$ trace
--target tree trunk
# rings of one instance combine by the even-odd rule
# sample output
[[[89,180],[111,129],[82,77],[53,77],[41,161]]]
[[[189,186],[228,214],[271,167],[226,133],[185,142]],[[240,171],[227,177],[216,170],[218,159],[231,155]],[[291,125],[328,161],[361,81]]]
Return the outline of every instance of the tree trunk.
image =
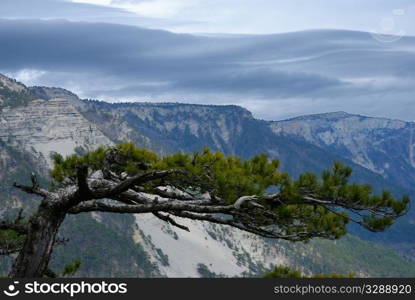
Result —
[[[14,263],[11,271],[8,277],[17,278],[35,278],[42,277],[47,270],[49,261],[51,256],[56,235],[65,217],[66,212],[59,212],[51,208],[41,204],[37,213],[32,216],[30,220],[28,233],[25,242]]]

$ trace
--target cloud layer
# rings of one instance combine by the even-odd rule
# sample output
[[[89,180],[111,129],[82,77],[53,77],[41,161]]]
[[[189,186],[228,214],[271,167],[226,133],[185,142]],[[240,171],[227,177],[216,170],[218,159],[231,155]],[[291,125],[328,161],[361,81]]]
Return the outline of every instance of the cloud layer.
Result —
[[[4,41],[0,47],[0,71],[17,78],[28,84],[63,86],[85,97],[114,101],[170,101],[212,104],[238,104],[252,110],[257,117],[268,119],[279,119],[303,114],[343,110],[350,112],[412,120],[414,108],[415,38],[403,38],[393,43],[381,43],[368,33],[331,30],[309,31],[276,35],[208,37],[174,33],[122,25],[60,21],[1,20],[0,25],[0,40]]]
[[[0,0],[0,18],[57,19],[61,18],[74,21],[97,22],[106,22],[133,25],[167,30],[176,32],[199,33],[239,33],[260,34],[279,33],[315,29],[343,29],[363,31],[374,31],[391,34],[403,33],[407,35],[415,35],[414,17],[415,13],[415,5],[412,0],[380,0],[372,1],[350,0],[255,0],[126,0]]]

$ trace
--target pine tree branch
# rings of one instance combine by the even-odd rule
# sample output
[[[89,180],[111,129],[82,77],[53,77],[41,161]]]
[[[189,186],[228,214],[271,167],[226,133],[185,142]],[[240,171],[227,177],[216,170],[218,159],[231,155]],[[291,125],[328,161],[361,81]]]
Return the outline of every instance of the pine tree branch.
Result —
[[[190,200],[190,201],[195,199],[195,197],[184,191],[176,187],[168,186],[159,186],[154,189],[154,193],[160,196],[168,198],[172,198],[185,201]]]
[[[179,224],[173,219],[168,215],[164,215],[158,212],[153,212],[153,215],[162,220],[174,226],[186,231],[190,232],[189,228],[183,225]]]
[[[184,174],[184,171],[176,169],[170,169],[172,170],[158,171],[143,174],[139,174],[135,176],[129,178],[121,182],[114,187],[110,189],[107,193],[106,197],[110,197],[124,192],[133,187],[151,181],[164,178],[176,174]]]
[[[11,248],[0,248],[0,255],[3,256],[14,254],[19,252],[22,248],[21,246],[17,246],[19,247]]]
[[[236,221],[232,219],[226,219],[220,218],[214,215],[202,214],[197,214],[185,211],[182,212],[172,212],[172,215],[193,220],[204,221],[208,222],[222,225],[226,225],[251,233],[267,238],[274,238],[287,240],[292,241],[301,241],[309,238],[318,236],[327,238],[331,238],[320,233],[314,232],[300,232],[293,234],[284,234],[278,233],[260,228],[261,227],[256,227]]]
[[[92,195],[92,193],[88,185],[88,166],[84,165],[81,165],[77,167],[77,178],[78,192],[80,196],[86,198],[86,199],[90,199]]]
[[[200,213],[227,213],[235,209],[234,208],[233,205],[223,206],[206,206],[200,205],[190,204],[186,202],[175,200],[168,202],[148,204],[126,205],[119,205],[105,204],[101,202],[95,200],[81,203],[67,211],[72,214],[76,214],[86,212],[98,211],[102,212],[125,213],[145,213],[162,212],[185,211],[190,211]]]
[[[37,195],[42,197],[45,198],[51,195],[51,193],[46,190],[42,189],[37,186],[27,186],[14,183],[13,185],[14,187],[23,191],[27,193]]]

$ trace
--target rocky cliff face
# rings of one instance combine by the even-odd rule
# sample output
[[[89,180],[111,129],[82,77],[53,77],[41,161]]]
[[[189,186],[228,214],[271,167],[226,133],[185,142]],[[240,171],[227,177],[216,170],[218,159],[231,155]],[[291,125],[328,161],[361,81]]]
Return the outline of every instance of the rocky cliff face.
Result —
[[[11,146],[23,149],[41,157],[50,163],[50,153],[55,152],[67,155],[72,153],[77,149],[91,150],[100,145],[108,145],[112,143],[98,128],[83,117],[75,107],[72,99],[60,93],[59,98],[51,97],[44,99],[38,99],[32,100],[24,105],[12,106],[7,106],[0,109],[0,140]],[[16,83],[10,84],[1,80],[0,85],[4,88],[12,87],[19,92],[29,91],[23,86]]]
[[[415,166],[414,152],[415,146],[415,123],[379,118],[374,118],[349,114],[342,112],[305,116],[283,121],[271,122],[270,125],[274,133],[278,136],[284,136],[288,138],[297,138],[327,151],[348,159],[359,165],[380,175],[388,182],[396,185],[397,189],[391,188],[396,194],[403,193],[409,194],[414,198]],[[412,260],[415,260],[415,239],[411,233],[415,221],[415,212],[413,208],[406,216],[386,233],[382,234],[372,235],[360,231],[359,235],[371,240],[379,242],[396,249],[404,256]],[[387,182],[374,184],[372,181],[372,186],[382,189],[386,188]]]
[[[234,106],[192,105],[188,104],[168,103],[163,104],[155,103],[110,104],[96,101],[86,101],[81,109],[86,118],[95,123],[109,136],[117,140],[132,140],[144,146],[149,147],[161,153],[175,151],[190,151],[199,150],[206,146],[229,153],[234,153],[238,140],[242,135],[246,126],[247,122],[256,122],[250,112],[240,107]]]
[[[326,114],[308,116],[271,123],[271,127],[276,135],[289,135],[299,137],[312,144],[339,154],[368,169],[381,175],[386,179],[390,180],[400,185],[411,189],[415,180],[415,142],[414,138],[415,130],[415,123],[379,118],[373,118],[339,112]]]
[[[15,92],[20,92],[26,89],[26,87],[22,84],[16,81],[1,74],[0,75],[0,89],[8,89]]]

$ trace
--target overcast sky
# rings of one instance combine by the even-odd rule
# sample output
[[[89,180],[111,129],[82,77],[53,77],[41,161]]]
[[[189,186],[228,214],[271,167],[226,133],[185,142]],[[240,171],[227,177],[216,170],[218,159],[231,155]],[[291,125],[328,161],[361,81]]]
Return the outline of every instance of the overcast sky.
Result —
[[[257,117],[268,119],[279,119],[306,114],[341,110],[369,115],[414,120],[415,102],[415,38],[415,5],[412,0],[285,0],[71,0],[0,0],[0,71],[16,78],[29,85],[53,85],[68,88],[83,97],[103,99],[109,101],[172,101],[211,104],[237,104],[252,110]]]
[[[0,0],[0,16],[8,18],[20,18],[49,19],[62,18],[75,21],[102,22],[110,22],[162,29],[176,32],[199,33],[250,33],[254,34],[275,33],[313,29],[345,29],[365,31],[380,30],[394,32],[389,29],[391,18],[395,23],[395,31],[405,30],[406,34],[415,35],[415,28],[413,24],[415,4],[413,0],[268,0],[115,0]]]

